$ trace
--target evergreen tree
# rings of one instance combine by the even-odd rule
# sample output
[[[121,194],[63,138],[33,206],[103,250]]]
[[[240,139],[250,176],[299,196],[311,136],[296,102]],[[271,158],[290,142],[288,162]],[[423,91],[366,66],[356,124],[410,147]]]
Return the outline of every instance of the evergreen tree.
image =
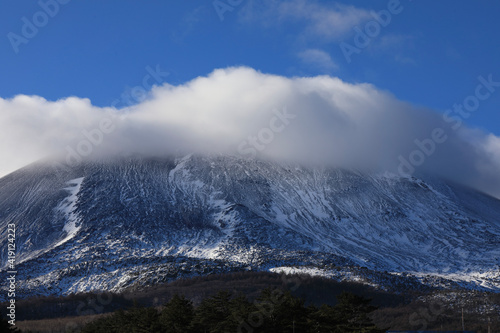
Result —
[[[159,319],[165,333],[184,333],[189,332],[189,329],[194,316],[194,310],[192,302],[188,300],[183,296],[174,295],[172,299],[166,304],[160,315]]]
[[[82,333],[120,333],[124,332],[137,333],[146,333],[161,332],[162,330],[159,320],[159,316],[157,310],[153,308],[135,308],[128,311],[119,310],[109,317],[105,317],[94,321],[88,324],[82,329]]]
[[[258,311],[258,315],[263,317],[263,322],[260,328],[256,332],[280,332],[280,318],[278,313],[276,310],[276,305],[279,304],[280,300],[283,295],[282,291],[278,289],[267,288],[262,290],[259,296],[255,305]]]
[[[338,296],[338,303],[334,306],[323,305],[318,308],[314,306],[305,307],[304,300],[293,296],[289,291],[268,288],[263,290],[257,299],[252,305],[245,296],[232,297],[231,293],[224,290],[209,298],[205,298],[197,308],[186,298],[176,295],[167,303],[159,315],[155,308],[142,308],[136,307],[127,311],[120,310],[109,316],[104,317],[88,324],[83,328],[82,333],[119,333],[123,332],[138,333],[178,332],[207,333],[237,332],[272,333],[306,332],[323,333],[331,332],[354,333],[381,333],[385,331],[377,328],[368,315],[377,308],[370,305],[370,300],[353,294],[344,292]],[[2,324],[6,323],[5,319]]]
[[[162,328],[159,320],[159,316],[158,311],[154,308],[139,308],[133,310],[130,314],[132,323],[130,327],[125,331],[133,333],[145,333],[162,332]]]
[[[307,321],[308,313],[308,309],[304,305],[304,300],[293,296],[290,291],[286,291],[283,295],[282,302],[279,303],[276,310],[277,310],[278,319],[281,326],[283,332],[306,332],[308,325]]]
[[[385,330],[378,329],[368,315],[370,313],[378,308],[370,305],[371,300],[346,292],[342,292],[337,298],[338,302],[334,308],[333,319],[337,323],[335,332],[345,332],[368,333],[383,333]]]
[[[229,317],[231,313],[229,307],[230,305],[231,293],[225,291],[221,291],[213,297],[211,297],[204,299],[196,310],[192,327],[195,332],[206,333],[211,333],[226,332],[224,325],[225,320]]]
[[[264,289],[259,296],[256,306],[261,315],[265,318],[262,327],[256,332],[274,332],[278,333],[293,332],[306,332],[308,324],[307,318],[308,316],[308,310],[304,305],[304,300],[295,297],[288,291],[283,292],[281,289]]]
[[[340,324],[339,317],[335,309],[331,306],[324,304],[318,308],[314,307],[310,307],[309,313],[310,313],[308,320],[309,326],[309,331],[316,333],[327,333],[335,331],[336,326]]]
[[[225,328],[227,332],[238,332],[238,330],[244,322],[248,320],[250,314],[255,311],[255,307],[250,303],[244,295],[240,295],[230,300],[229,304],[229,308],[230,314],[225,320],[222,324]]]

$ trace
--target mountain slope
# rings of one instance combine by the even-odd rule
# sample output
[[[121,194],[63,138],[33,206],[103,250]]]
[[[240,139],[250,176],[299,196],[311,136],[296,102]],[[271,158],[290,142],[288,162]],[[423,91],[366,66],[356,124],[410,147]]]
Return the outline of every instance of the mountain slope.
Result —
[[[434,179],[403,178],[395,175],[369,175],[346,170],[302,167],[227,156],[203,156],[189,155],[182,158],[149,159],[141,158],[122,158],[111,162],[85,163],[69,169],[40,162],[0,179],[0,234],[5,245],[8,223],[15,223],[19,278],[22,294],[61,293],[97,289],[119,290],[135,284],[149,284],[188,275],[247,269],[306,272],[342,279],[360,280],[383,288],[395,288],[409,284],[420,287],[435,286],[500,289],[500,201],[474,191]],[[5,250],[0,256],[4,270],[7,258]]]

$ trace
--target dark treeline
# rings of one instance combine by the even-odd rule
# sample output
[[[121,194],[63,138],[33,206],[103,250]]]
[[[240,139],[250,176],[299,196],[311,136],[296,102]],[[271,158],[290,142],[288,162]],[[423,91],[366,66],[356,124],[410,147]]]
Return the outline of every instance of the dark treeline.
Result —
[[[127,308],[133,305],[133,300],[127,299],[121,294],[108,292],[98,293],[91,292],[89,293],[73,294],[65,296],[40,296],[27,299],[21,299],[16,301],[16,321],[27,320],[35,320],[75,316],[91,315],[95,314],[115,311],[119,309]],[[6,303],[1,303],[1,307],[5,309]]]
[[[146,307],[159,306],[169,301],[175,294],[182,295],[193,301],[195,306],[199,305],[202,299],[210,297],[222,290],[229,290],[234,294],[245,294],[251,302],[255,300],[263,289],[271,287],[286,290],[291,290],[293,295],[305,299],[307,304],[319,305],[324,304],[335,305],[336,298],[342,291],[346,291],[373,299],[373,304],[380,307],[395,306],[409,302],[408,295],[399,295],[377,290],[372,287],[357,283],[349,282],[340,282],[329,279],[304,275],[286,275],[267,272],[237,272],[228,274],[201,276],[177,280],[152,286],[135,289],[124,290],[120,294],[108,292],[75,294],[64,296],[42,296],[16,300],[16,320],[21,321],[91,315],[112,312],[122,309],[129,309],[135,302]],[[0,303],[2,309],[9,304]]]
[[[313,305],[306,306],[304,300],[294,296],[288,291],[276,288],[267,288],[262,290],[259,296],[252,302],[244,295],[234,295],[227,291],[221,291],[213,296],[204,298],[198,306],[194,306],[192,302],[183,296],[174,295],[170,301],[160,308],[148,307],[134,307],[126,311],[120,310],[108,316],[96,320],[88,324],[82,329],[82,333],[93,333],[150,332],[154,333],[165,332],[193,333],[204,332],[210,333],[225,332],[270,332],[274,333],[289,332],[363,332],[380,333],[386,331],[375,326],[368,314],[377,309],[370,304],[370,300],[345,291],[339,295],[335,306],[324,304],[318,307]]]
[[[47,296],[16,300],[16,323],[23,332],[59,333],[78,332],[87,322],[97,320],[104,316],[117,315],[117,310],[123,310],[123,317],[148,308],[155,308],[159,319],[164,310],[162,306],[169,304],[176,294],[192,302],[194,310],[221,291],[231,291],[231,300],[244,294],[251,308],[243,307],[253,316],[237,318],[233,316],[233,320],[242,324],[241,331],[246,333],[251,327],[255,333],[265,327],[256,325],[260,319],[255,316],[255,301],[259,302],[263,290],[270,288],[290,291],[295,298],[304,300],[309,324],[315,316],[311,309],[321,309],[324,303],[335,309],[340,294],[345,291],[371,299],[373,305],[381,307],[368,315],[378,327],[387,327],[393,330],[461,330],[462,309],[463,307],[466,328],[480,332],[488,332],[488,325],[491,332],[500,332],[500,319],[497,312],[500,307],[500,293],[475,292],[463,290],[438,290],[431,293],[420,293],[409,289],[404,295],[378,290],[362,284],[349,282],[339,282],[328,279],[303,275],[287,275],[265,272],[237,272],[229,274],[202,276],[178,280],[146,287],[128,289],[118,294],[106,292],[100,293],[87,293],[57,297]],[[265,311],[260,314],[265,318]],[[295,332],[300,332],[297,325]],[[5,303],[0,306],[5,309]]]

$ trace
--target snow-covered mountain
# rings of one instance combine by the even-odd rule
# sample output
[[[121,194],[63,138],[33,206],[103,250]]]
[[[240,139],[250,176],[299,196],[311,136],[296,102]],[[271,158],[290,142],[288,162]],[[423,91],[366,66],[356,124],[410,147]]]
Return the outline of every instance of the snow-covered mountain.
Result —
[[[390,289],[437,286],[500,290],[500,201],[481,193],[436,179],[405,178],[390,174],[375,175],[329,168],[312,168],[225,156],[188,155],[182,158],[122,158],[109,162],[87,162],[71,168],[45,163],[36,163],[0,179],[0,242],[7,245],[7,224],[16,224],[18,288],[22,295],[56,294],[99,289],[116,291],[134,285],[152,284],[185,276],[250,269],[292,272],[306,272],[342,280],[356,280]],[[0,253],[2,271],[7,269],[7,250]]]

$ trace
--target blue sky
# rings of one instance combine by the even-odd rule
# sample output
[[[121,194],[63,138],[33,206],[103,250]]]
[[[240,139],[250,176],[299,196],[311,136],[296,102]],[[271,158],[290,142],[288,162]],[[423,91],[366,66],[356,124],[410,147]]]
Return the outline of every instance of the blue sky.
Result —
[[[328,1],[287,1],[301,7],[300,13],[280,10],[278,1],[267,1],[265,6],[256,1],[223,0],[219,2],[203,1],[62,1],[55,15],[44,21],[41,2],[53,9],[53,1],[2,1],[0,15],[2,40],[0,44],[0,97],[9,98],[18,94],[37,95],[53,100],[68,96],[87,97],[97,106],[108,106],[131,87],[140,85],[148,67],[158,66],[169,74],[165,82],[176,85],[209,73],[216,68],[244,65],[263,72],[291,77],[326,74],[338,77],[347,82],[368,82],[395,95],[398,99],[440,110],[448,108],[473,93],[478,76],[491,74],[500,82],[500,38],[498,34],[498,18],[500,7],[499,1],[418,1],[400,0],[401,13],[392,15],[390,23],[371,39],[369,45],[347,62],[339,46],[343,42],[354,45],[355,26],[363,29],[370,17],[362,16],[368,12],[387,9],[390,1],[356,1],[335,3]],[[466,123],[500,135],[500,92],[482,103],[479,110]],[[34,14],[40,26],[33,37],[15,47],[7,35],[13,33],[22,37],[23,16],[33,23]],[[228,9],[219,16],[214,5]],[[321,24],[334,32],[329,33],[317,27]],[[317,13],[341,13],[337,17]],[[340,22],[321,22],[336,19]]]

